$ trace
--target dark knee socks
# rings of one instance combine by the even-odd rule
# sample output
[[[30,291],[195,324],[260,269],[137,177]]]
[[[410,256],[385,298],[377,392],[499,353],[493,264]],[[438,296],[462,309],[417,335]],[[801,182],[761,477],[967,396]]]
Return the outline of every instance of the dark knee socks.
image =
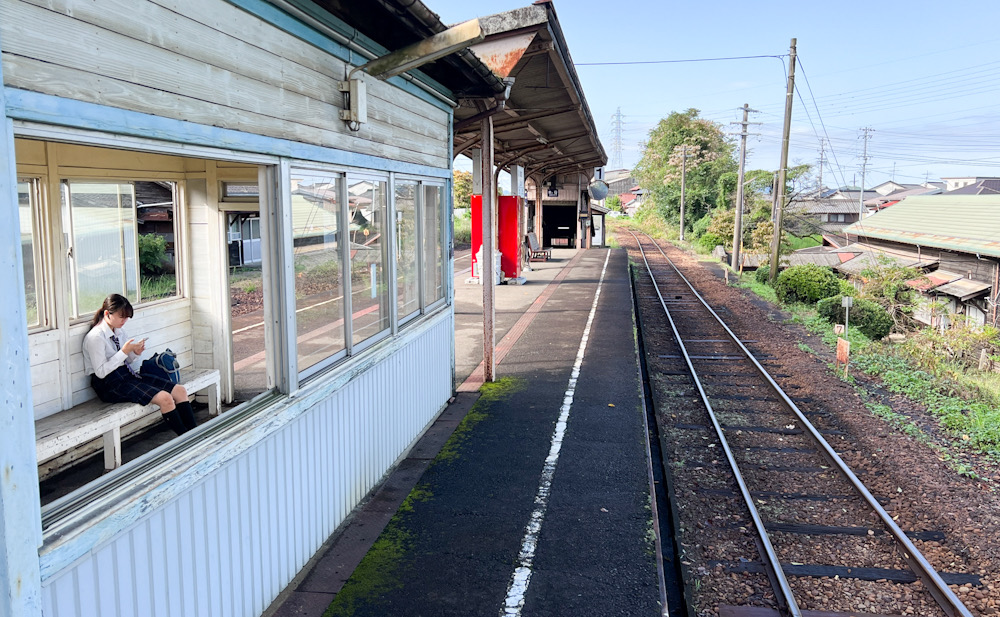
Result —
[[[184,424],[176,408],[175,410],[161,414],[163,420],[177,435],[181,435],[188,430]]]
[[[177,403],[175,411],[179,414],[181,420],[186,430],[192,429],[196,427],[197,423],[191,403],[187,401]]]

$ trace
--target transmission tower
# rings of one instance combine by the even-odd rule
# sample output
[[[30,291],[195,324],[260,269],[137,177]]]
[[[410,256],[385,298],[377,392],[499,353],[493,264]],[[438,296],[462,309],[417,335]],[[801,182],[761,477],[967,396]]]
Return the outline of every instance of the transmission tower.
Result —
[[[624,167],[622,157],[622,135],[624,123],[624,117],[621,112],[621,108],[619,106],[612,118],[612,136],[610,169],[621,169]]]

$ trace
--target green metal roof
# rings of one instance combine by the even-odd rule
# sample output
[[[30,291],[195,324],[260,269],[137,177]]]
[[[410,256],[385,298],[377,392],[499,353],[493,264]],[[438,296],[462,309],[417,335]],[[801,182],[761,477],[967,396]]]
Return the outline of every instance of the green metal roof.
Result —
[[[1000,257],[1000,195],[924,195],[909,197],[895,205],[863,219],[845,228],[844,233],[865,237],[881,239],[926,247],[934,247],[959,252],[996,257]]]

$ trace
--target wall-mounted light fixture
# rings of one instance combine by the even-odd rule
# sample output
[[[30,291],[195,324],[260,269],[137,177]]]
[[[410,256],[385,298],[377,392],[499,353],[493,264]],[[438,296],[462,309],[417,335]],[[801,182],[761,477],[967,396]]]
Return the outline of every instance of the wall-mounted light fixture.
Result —
[[[439,59],[483,40],[485,36],[477,18],[451,27],[441,32],[403,48],[372,60],[351,70],[346,81],[339,82],[338,89],[346,94],[345,109],[340,112],[341,119],[347,122],[352,130],[359,130],[360,124],[367,121],[366,87],[362,77],[354,78],[355,73],[361,71],[377,79],[385,80]]]

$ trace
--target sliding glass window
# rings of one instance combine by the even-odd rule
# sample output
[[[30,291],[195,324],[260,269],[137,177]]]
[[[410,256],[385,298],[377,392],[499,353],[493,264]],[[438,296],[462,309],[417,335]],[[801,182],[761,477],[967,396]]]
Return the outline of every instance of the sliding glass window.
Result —
[[[423,302],[424,307],[432,305],[445,297],[445,242],[443,209],[445,204],[445,189],[443,185],[423,184],[422,220]]]
[[[120,293],[136,304],[177,296],[179,292],[176,278],[177,266],[175,239],[176,186],[174,182],[130,181],[86,181],[64,180],[62,184],[62,208],[65,228],[72,230],[70,260],[72,271],[73,294],[70,300],[70,316],[75,317],[92,315],[109,293]]]
[[[343,176],[336,174],[292,169],[291,194],[293,246],[295,278],[297,356],[300,371],[339,357],[345,353],[345,307],[342,250],[342,230]]]
[[[389,330],[390,324],[390,286],[387,277],[387,244],[386,239],[388,182],[382,179],[363,178],[348,175],[348,229],[351,281],[351,344],[355,346]]]
[[[25,291],[25,305],[27,325],[30,328],[40,326],[39,281],[35,257],[37,247],[35,222],[37,182],[33,180],[19,179],[17,183],[18,203],[22,261]]]
[[[400,324],[420,312],[418,248],[418,212],[417,208],[418,182],[409,180],[396,180],[394,190],[395,199],[396,267],[397,286],[396,291],[397,313]]]

